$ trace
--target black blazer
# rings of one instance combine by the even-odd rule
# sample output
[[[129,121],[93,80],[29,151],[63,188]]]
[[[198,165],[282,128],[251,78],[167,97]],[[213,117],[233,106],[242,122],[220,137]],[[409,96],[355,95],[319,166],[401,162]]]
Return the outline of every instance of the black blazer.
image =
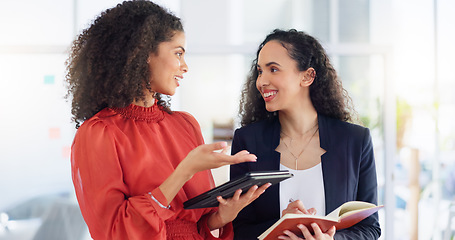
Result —
[[[321,157],[324,184],[326,211],[326,215],[345,202],[355,200],[363,201],[377,204],[377,181],[374,155],[371,137],[368,129],[360,126],[327,117],[323,115],[318,115],[320,145],[326,152]],[[230,167],[230,175],[231,179],[250,171],[279,170],[280,158],[280,153],[275,151],[280,141],[280,133],[281,127],[278,117],[270,120],[265,120],[251,124],[236,130],[234,136],[232,146],[232,155],[242,150],[247,150],[257,156],[257,162],[236,164]],[[279,183],[270,187],[256,200],[242,210],[233,222],[234,228],[234,239],[255,239],[280,218],[279,194]],[[381,233],[377,212],[349,229],[339,230],[335,235],[335,240],[346,239],[378,239]]]

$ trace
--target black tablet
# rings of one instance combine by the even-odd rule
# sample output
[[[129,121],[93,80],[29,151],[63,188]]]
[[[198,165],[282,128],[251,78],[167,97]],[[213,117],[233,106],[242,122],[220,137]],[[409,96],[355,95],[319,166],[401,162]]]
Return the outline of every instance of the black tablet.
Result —
[[[256,185],[260,187],[264,184],[268,183],[275,184],[294,176],[287,171],[258,171],[256,172],[251,172],[247,173],[243,176],[240,176],[219,186],[201,194],[184,202],[184,209],[208,208],[213,207],[217,207],[219,203],[216,198],[221,195],[224,198],[229,198],[233,196],[236,190],[241,189],[243,193],[246,193],[252,186]]]

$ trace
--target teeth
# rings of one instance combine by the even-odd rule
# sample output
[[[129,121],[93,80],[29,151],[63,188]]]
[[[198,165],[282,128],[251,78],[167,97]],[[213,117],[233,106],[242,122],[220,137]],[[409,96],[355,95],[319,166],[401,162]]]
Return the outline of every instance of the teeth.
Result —
[[[178,81],[182,80],[181,79],[181,78],[175,76],[174,79]]]
[[[276,92],[266,92],[268,93],[264,93],[264,97],[266,97],[266,98],[276,94]]]

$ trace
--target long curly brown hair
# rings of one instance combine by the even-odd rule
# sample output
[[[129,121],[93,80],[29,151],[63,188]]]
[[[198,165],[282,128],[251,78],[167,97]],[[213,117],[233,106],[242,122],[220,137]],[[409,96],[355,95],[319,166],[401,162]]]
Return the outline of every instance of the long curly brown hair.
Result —
[[[316,76],[310,88],[310,97],[313,105],[318,113],[344,121],[357,121],[356,112],[353,106],[352,101],[337,75],[336,71],[332,65],[326,52],[319,42],[313,37],[304,32],[293,29],[287,31],[276,29],[270,33],[260,45],[257,51],[256,58],[253,62],[251,69],[243,88],[240,104],[239,111],[242,126],[262,120],[277,117],[277,112],[268,112],[265,107],[265,102],[256,87],[256,82],[258,75],[257,64],[259,53],[267,42],[274,40],[280,42],[287,50],[290,57],[296,61],[300,71],[304,71],[311,67],[316,70]]]
[[[76,129],[84,121],[106,107],[126,107],[134,101],[144,101],[146,88],[150,91],[150,70],[147,61],[150,54],[157,52],[159,43],[170,41],[177,31],[183,32],[183,27],[180,19],[158,5],[148,1],[140,0],[136,1],[126,1],[101,13],[88,28],[83,31],[75,40],[71,48],[69,57],[66,62],[67,71],[65,79],[68,85],[67,99],[72,97],[72,119],[76,124]],[[161,107],[170,112],[170,106],[168,96],[154,95]]]

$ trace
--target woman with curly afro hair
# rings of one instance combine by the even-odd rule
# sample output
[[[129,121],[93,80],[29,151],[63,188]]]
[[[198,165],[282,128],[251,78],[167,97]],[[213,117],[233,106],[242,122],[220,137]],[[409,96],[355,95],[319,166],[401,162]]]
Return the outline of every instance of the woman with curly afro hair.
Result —
[[[292,173],[294,177],[271,187],[255,201],[243,209],[233,223],[235,235],[235,239],[253,239],[262,233],[286,213],[296,213],[326,215],[347,201],[361,201],[377,204],[377,183],[373,148],[369,130],[353,123],[356,119],[351,100],[341,83],[324,49],[316,39],[306,33],[292,29],[287,31],[277,29],[270,33],[260,45],[249,76],[244,88],[240,105],[241,127],[235,131],[231,152],[235,154],[244,149],[257,156],[257,163],[241,163],[230,167],[231,179],[250,171],[269,170],[286,170]],[[377,212],[359,223],[347,229],[339,230],[333,227],[323,233],[317,224],[311,230],[302,225],[299,232],[284,232],[280,239],[300,239],[297,234],[307,239],[378,239],[381,233]]]
[[[79,206],[93,239],[216,239],[233,239],[232,222],[242,208],[259,196],[269,186],[253,187],[242,196],[240,190],[230,199],[218,198],[219,208],[183,210],[183,202],[214,187],[214,182],[210,170],[224,165],[256,160],[255,156],[243,150],[234,156],[225,155],[226,143],[204,144],[199,124],[189,113],[171,111],[166,96],[173,95],[188,68],[184,59],[185,51],[185,36],[180,19],[154,3],[147,1],[127,1],[101,13],[91,25],[79,35],[73,44],[67,65],[68,98],[72,98],[72,113],[77,129],[72,148],[71,161],[72,177]],[[217,229],[216,237],[211,233]]]

